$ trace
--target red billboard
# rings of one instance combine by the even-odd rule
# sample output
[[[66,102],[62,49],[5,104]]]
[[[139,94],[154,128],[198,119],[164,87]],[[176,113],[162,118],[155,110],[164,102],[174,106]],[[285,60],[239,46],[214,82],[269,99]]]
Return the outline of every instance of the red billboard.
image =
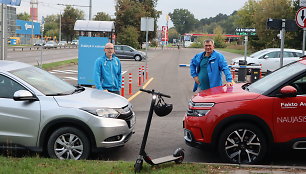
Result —
[[[161,41],[168,41],[168,27],[166,26],[162,26],[162,36]]]

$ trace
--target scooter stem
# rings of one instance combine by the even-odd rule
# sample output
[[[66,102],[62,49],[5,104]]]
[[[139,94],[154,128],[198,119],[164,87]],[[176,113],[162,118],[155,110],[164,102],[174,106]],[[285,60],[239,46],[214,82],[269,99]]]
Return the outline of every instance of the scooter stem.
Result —
[[[144,151],[146,144],[149,131],[151,123],[151,122],[153,115],[153,111],[157,96],[155,96],[157,95],[153,93],[152,95],[152,99],[150,108],[147,121],[145,129],[143,138],[140,151],[139,154],[139,155],[143,155],[143,156],[145,155],[145,151]]]

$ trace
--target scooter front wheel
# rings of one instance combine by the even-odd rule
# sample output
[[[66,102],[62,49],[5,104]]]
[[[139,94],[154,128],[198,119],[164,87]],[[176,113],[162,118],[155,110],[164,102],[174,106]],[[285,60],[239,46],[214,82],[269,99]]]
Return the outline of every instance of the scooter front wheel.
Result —
[[[137,159],[134,165],[134,169],[135,173],[139,173],[141,171],[143,163],[143,160],[141,159]]]
[[[176,149],[176,150],[173,155],[175,157],[179,157],[179,158],[175,160],[176,165],[177,164],[181,164],[183,162],[184,158],[184,149],[180,148]]]

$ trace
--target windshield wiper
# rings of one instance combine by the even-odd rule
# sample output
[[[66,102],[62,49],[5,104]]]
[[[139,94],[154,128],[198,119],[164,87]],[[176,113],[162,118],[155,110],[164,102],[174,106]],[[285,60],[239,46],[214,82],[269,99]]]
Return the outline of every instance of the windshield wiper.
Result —
[[[74,87],[76,87],[77,88],[70,93],[71,94],[72,94],[84,91],[86,89],[83,87],[78,85]]]
[[[52,94],[48,94],[45,96],[60,96],[69,95],[69,93],[56,93]]]

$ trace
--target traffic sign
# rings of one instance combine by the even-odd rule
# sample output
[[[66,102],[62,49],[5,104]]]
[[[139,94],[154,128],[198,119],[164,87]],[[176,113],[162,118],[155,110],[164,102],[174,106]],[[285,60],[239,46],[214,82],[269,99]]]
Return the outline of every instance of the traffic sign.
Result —
[[[306,7],[303,7],[299,9],[296,14],[296,24],[301,28],[306,28],[306,15],[305,17],[306,13]]]
[[[306,0],[300,0],[299,6],[301,7],[305,7],[306,5]]]

